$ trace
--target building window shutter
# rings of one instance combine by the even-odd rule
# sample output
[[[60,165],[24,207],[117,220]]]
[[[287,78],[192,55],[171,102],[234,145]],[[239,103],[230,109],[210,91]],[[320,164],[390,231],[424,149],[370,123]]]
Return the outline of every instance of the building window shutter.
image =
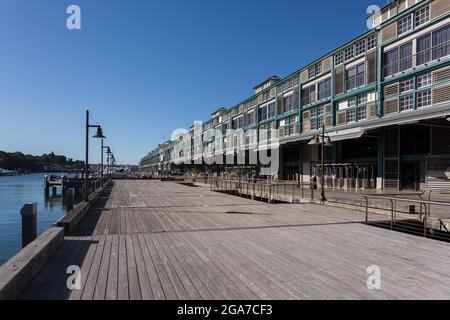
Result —
[[[384,43],[390,40],[395,38],[397,35],[397,23],[395,22],[393,22],[382,29],[382,43]]]
[[[384,114],[387,115],[400,112],[399,111],[399,100],[397,97],[396,99],[386,100],[384,102]]]
[[[335,93],[336,95],[341,94],[344,92],[344,82],[345,70],[344,66],[342,66],[336,69],[335,78]]]
[[[376,77],[377,73],[376,53],[374,51],[366,56],[366,65],[367,69],[366,76],[366,83],[368,84],[375,83],[376,81],[377,75]]]
[[[448,0],[435,0],[430,3],[430,8],[431,14],[430,12],[431,19],[434,19],[446,13],[450,10],[450,1]]]

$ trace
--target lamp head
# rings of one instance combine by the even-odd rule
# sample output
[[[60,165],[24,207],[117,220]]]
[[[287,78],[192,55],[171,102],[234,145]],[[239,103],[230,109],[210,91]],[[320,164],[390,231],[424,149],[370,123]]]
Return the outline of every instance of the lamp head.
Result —
[[[102,128],[100,126],[96,128],[98,129],[97,130],[96,135],[93,136],[93,138],[98,138],[102,139],[106,138],[103,134]]]
[[[312,140],[311,138],[311,141],[307,144],[309,145],[313,145],[311,146],[318,145],[320,144],[319,138],[316,134]]]

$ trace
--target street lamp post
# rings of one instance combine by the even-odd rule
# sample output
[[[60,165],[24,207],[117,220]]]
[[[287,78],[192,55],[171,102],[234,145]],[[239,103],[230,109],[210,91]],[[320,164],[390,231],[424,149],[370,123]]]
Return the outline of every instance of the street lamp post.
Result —
[[[89,199],[88,196],[88,187],[89,167],[89,129],[92,128],[97,128],[97,133],[92,137],[102,139],[106,138],[103,134],[103,133],[102,129],[100,125],[91,125],[89,122],[89,110],[87,110],[86,113],[86,126],[85,131],[86,129],[85,144],[86,149],[85,152],[85,165],[84,172],[85,170],[84,195],[84,199],[87,203]]]
[[[321,141],[319,141],[319,137],[317,135],[307,144],[312,145],[321,145],[321,197],[320,201],[323,203],[327,201],[325,194],[325,178],[324,174],[325,162],[325,147],[329,147],[333,145],[332,144],[331,140],[328,135],[327,137],[325,131],[325,124],[322,124]],[[327,138],[326,142],[325,138]]]
[[[103,138],[101,141],[101,181],[102,187],[104,184],[104,173],[103,156],[104,150],[108,150],[106,151],[107,155],[107,168],[109,168],[109,155],[111,152],[109,147],[108,146],[104,146],[103,142]]]

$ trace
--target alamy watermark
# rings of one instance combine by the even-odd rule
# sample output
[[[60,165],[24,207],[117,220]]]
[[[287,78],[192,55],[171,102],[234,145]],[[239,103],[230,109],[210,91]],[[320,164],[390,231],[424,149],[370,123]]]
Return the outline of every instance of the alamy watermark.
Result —
[[[71,5],[67,7],[66,12],[69,16],[67,18],[66,22],[66,26],[68,30],[80,30],[81,28],[81,8],[77,5]]]
[[[66,285],[69,290],[81,290],[81,270],[79,266],[75,265],[72,265],[67,268],[66,272],[69,276],[66,281]]]
[[[381,270],[379,266],[376,265],[372,265],[368,267],[366,271],[369,276],[366,282],[367,288],[370,290],[381,290]]]
[[[172,140],[175,144],[172,156],[176,163],[183,163],[187,165],[193,164],[224,165],[260,165],[262,175],[277,175],[279,167],[279,129],[273,129],[259,130],[253,129],[246,130],[240,129],[230,129],[222,130],[218,128],[214,128],[204,131],[202,121],[194,122],[193,130],[181,129],[174,130],[172,134]]]

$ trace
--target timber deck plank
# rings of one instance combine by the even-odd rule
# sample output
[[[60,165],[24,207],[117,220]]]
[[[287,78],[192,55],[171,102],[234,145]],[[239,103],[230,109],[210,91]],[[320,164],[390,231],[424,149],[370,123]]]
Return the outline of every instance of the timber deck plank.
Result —
[[[298,205],[270,204],[213,192],[205,188],[194,188],[170,182],[144,181],[118,181],[94,206],[23,293],[22,299],[170,299],[436,299],[450,299],[450,244],[365,225],[363,213],[347,209],[309,204]],[[382,279],[382,290],[369,290],[366,285],[368,266],[380,266]],[[70,290],[66,287],[67,269],[71,265],[81,266],[81,290]]]

